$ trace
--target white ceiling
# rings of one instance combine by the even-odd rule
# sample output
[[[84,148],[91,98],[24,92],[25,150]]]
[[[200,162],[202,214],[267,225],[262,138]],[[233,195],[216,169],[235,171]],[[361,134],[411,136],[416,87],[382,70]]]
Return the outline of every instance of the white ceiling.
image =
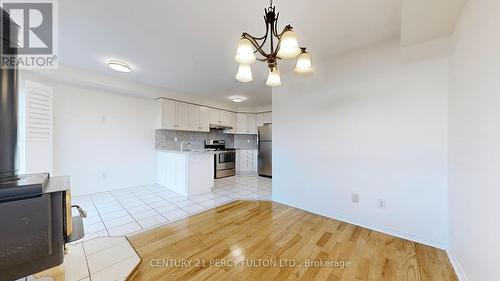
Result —
[[[101,72],[214,100],[227,103],[229,96],[242,96],[248,99],[243,106],[257,106],[271,104],[271,89],[264,85],[268,70],[265,64],[258,62],[253,65],[254,81],[250,83],[239,83],[234,78],[237,66],[233,59],[239,37],[243,31],[260,36],[265,30],[263,19],[263,9],[268,6],[268,0],[154,0],[142,1],[120,0],[99,0],[71,1],[60,1],[60,32],[59,41],[60,63],[88,70]],[[295,28],[301,44],[308,47],[315,61],[370,44],[399,36],[401,24],[401,0],[274,0],[280,15],[280,28],[289,23]],[[127,61],[133,65],[134,71],[129,74],[114,73],[105,67],[106,60],[115,58]],[[287,76],[294,75],[291,63],[282,65],[282,81],[286,84]]]
[[[417,44],[444,37],[449,36],[453,31],[465,5],[468,0],[402,0],[402,21],[401,42],[402,46]]]

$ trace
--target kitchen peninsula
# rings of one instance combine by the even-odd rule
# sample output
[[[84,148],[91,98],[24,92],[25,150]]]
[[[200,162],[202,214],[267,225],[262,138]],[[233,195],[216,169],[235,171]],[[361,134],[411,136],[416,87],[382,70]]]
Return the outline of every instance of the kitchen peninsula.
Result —
[[[214,186],[214,151],[191,151],[169,150],[163,150],[159,149],[157,152],[157,175],[159,184],[183,196],[188,196],[210,192]]]

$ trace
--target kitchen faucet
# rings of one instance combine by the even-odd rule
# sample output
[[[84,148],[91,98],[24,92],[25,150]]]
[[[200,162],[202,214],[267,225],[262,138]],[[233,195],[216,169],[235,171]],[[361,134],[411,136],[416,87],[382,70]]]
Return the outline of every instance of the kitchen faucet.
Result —
[[[191,144],[190,142],[186,142],[186,144],[183,140],[180,144],[180,150],[181,152],[184,151],[184,147],[188,145],[192,145]]]

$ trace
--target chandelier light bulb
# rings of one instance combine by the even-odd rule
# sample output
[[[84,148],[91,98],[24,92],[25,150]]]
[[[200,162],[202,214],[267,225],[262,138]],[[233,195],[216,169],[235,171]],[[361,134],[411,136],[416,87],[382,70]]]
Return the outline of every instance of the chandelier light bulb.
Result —
[[[240,64],[235,79],[241,82],[249,82],[253,81],[253,78],[251,70],[251,66],[248,64]]]
[[[239,41],[239,42],[237,50],[235,57],[235,61],[240,64],[251,64],[255,62],[256,60],[256,56],[255,56],[252,43],[248,40],[248,39],[244,38]]]
[[[268,78],[266,84],[267,85],[272,87],[281,86],[280,72],[278,68],[277,67],[273,67],[275,68],[270,69]]]
[[[279,52],[278,50],[277,56],[283,59],[292,59],[297,58],[297,57],[301,52],[301,50],[299,46],[296,34],[291,30],[287,30],[281,37],[280,42]]]
[[[303,50],[299,57],[298,56],[297,63],[295,68],[295,72],[302,74],[307,74],[312,72],[313,71],[311,59],[310,54],[304,50]]]

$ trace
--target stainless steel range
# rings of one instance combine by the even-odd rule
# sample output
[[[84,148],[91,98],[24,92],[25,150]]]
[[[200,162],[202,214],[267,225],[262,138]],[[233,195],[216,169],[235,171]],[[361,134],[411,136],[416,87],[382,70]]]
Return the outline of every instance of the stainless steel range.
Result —
[[[216,151],[214,157],[214,175],[215,179],[222,178],[236,175],[236,154],[235,149],[229,149],[225,147],[225,140],[205,140],[205,149],[213,149]]]

